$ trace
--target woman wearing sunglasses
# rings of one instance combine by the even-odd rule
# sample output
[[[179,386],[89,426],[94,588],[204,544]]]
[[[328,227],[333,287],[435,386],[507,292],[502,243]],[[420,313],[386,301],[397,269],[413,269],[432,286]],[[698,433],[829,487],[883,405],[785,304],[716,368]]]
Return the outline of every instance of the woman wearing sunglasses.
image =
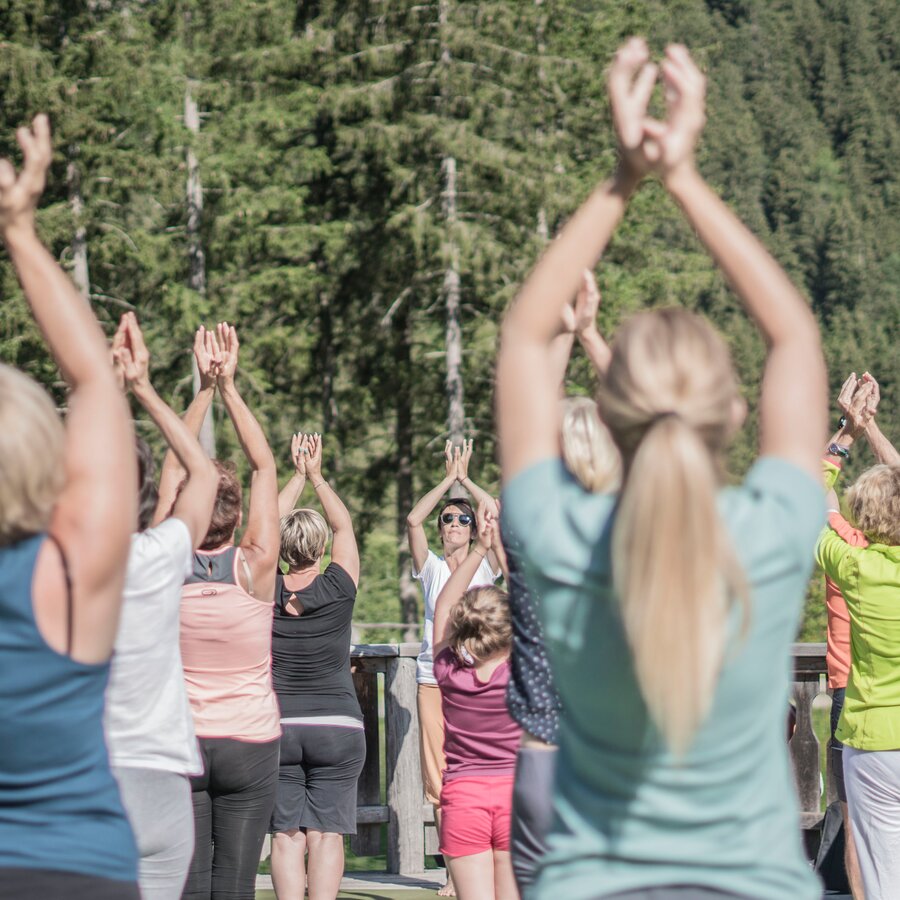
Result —
[[[442,552],[440,556],[430,549],[424,524],[442,498],[457,482],[468,491],[478,503],[484,502],[495,510],[494,499],[467,476],[474,443],[470,440],[460,448],[447,441],[445,447],[445,478],[417,502],[407,517],[407,529],[413,564],[413,577],[422,584],[425,604],[425,619],[422,645],[417,664],[418,704],[421,769],[426,798],[434,807],[436,825],[440,831],[440,794],[445,760],[443,748],[444,730],[440,691],[433,673],[433,624],[435,601],[452,574],[467,557],[476,534],[474,509],[467,500],[448,498],[440,506],[437,523]],[[480,565],[470,583],[470,588],[492,584],[500,576],[499,563],[491,551]],[[438,894],[444,896],[454,896],[450,881]]]

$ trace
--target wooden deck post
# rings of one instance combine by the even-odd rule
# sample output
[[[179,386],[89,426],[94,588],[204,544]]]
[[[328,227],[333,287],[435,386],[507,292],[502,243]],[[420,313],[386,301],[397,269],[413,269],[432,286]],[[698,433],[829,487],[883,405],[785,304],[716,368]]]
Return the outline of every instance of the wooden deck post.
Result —
[[[416,700],[416,662],[414,654],[418,648],[400,644],[400,655],[388,660],[385,682],[386,771],[387,787],[388,826],[387,868],[389,873],[404,874],[420,873],[424,868],[423,790],[419,760],[418,722]]]

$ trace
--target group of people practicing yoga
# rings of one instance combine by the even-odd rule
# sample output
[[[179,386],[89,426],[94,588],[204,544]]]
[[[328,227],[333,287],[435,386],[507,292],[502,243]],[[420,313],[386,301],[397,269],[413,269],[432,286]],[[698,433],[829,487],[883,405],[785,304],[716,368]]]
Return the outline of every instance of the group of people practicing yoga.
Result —
[[[790,657],[815,559],[827,574],[829,685],[834,690],[832,755],[849,828],[848,865],[855,899],[897,898],[900,888],[900,457],[875,424],[880,388],[869,374],[848,377],[840,394],[841,425],[827,441],[827,380],[818,328],[806,302],[771,256],[706,184],[693,163],[705,119],[703,76],[684,47],[671,45],[657,67],[642,39],[632,38],[615,55],[607,80],[620,159],[540,257],[504,318],[496,374],[496,418],[503,486],[499,502],[470,479],[471,442],[445,448],[446,475],[408,514],[413,573],[425,592],[425,629],[417,672],[422,777],[452,879],[441,892],[471,900],[819,898],[823,890],[804,855],[784,728]],[[48,120],[40,116],[18,132],[24,166],[0,162],[0,233],[33,314],[69,388],[65,422],[37,383],[9,365],[0,371],[0,899],[252,898],[264,835],[272,832],[272,879],[279,900],[335,898],[343,871],[344,836],[356,830],[356,791],[367,745],[350,666],[350,630],[361,565],[350,514],[323,474],[323,437],[298,433],[291,444],[292,475],[280,492],[274,454],[235,382],[240,347],[234,327],[199,328],[193,348],[201,385],[182,420],[152,387],[148,352],[136,316],[124,315],[110,347],[90,309],[36,235],[34,218],[52,156]],[[597,330],[596,266],[632,195],[649,175],[661,180],[757,325],[767,348],[758,406],[759,457],[739,483],[726,484],[724,454],[747,414],[725,342],[701,316],[679,307],[639,312],[623,321],[609,345]],[[251,471],[246,503],[232,462],[207,459],[196,437],[217,391]],[[596,399],[560,397],[576,337],[597,370]],[[833,488],[842,465],[864,434],[879,460],[850,486],[843,511]],[[157,484],[152,453],[135,435],[126,390],[159,428],[169,448]],[[666,119],[650,118],[647,105],[659,79],[665,88]],[[324,514],[295,508],[309,481]],[[435,509],[440,556],[428,546]]]

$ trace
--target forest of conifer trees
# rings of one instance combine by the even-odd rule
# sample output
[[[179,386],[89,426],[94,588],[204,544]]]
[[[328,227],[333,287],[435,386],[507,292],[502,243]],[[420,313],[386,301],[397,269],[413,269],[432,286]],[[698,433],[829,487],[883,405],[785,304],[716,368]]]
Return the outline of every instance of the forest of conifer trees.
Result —
[[[419,595],[409,576],[404,523],[415,497],[439,480],[444,439],[475,438],[474,478],[498,490],[492,409],[493,369],[499,321],[528,269],[568,214],[616,161],[603,80],[605,65],[625,35],[642,33],[656,52],[673,39],[688,44],[709,75],[708,122],[698,163],[702,171],[782,263],[810,302],[822,326],[833,394],[850,371],[872,371],[882,384],[881,428],[900,442],[900,143],[900,11],[895,0],[651,0],[644,2],[553,0],[11,0],[0,5],[0,154],[19,160],[13,130],[41,110],[51,114],[56,157],[40,215],[40,232],[91,302],[110,335],[123,310],[137,311],[152,353],[152,377],[160,393],[181,411],[192,393],[190,342],[198,324],[228,319],[242,336],[240,382],[288,476],[291,432],[322,431],[326,472],[349,505],[364,545],[359,620],[417,622]],[[754,329],[663,191],[652,183],[642,187],[597,274],[603,295],[600,325],[610,333],[625,314],[648,305],[679,304],[703,311],[728,337],[752,411],[764,351]],[[22,301],[11,266],[0,260],[0,357],[44,382],[64,408],[65,392]],[[757,445],[753,415],[731,454],[732,472],[742,473]],[[824,607],[813,588],[803,637],[824,640]],[[576,353],[567,383],[574,394],[592,391],[591,367]],[[216,409],[214,441],[221,457],[237,449],[232,432]],[[161,449],[150,423],[139,419],[139,430]],[[400,634],[373,630],[368,641]]]

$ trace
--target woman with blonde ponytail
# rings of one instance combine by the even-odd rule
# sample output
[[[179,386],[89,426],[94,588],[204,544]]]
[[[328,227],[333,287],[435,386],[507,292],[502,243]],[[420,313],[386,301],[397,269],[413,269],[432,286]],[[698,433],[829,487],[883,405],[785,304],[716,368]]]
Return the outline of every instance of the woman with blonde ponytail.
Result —
[[[504,486],[504,534],[538,602],[556,685],[562,702],[552,831],[531,898],[681,898],[731,897],[811,900],[822,893],[802,854],[796,800],[783,733],[791,643],[797,627],[817,536],[825,517],[818,456],[826,425],[826,378],[817,326],[802,298],[769,254],[708,187],[694,167],[693,152],[704,123],[704,78],[683,46],[668,47],[660,69],[668,110],[663,123],[649,118],[646,109],[659,73],[643,40],[633,38],[620,49],[609,71],[609,89],[621,160],[615,174],[592,193],[532,271],[504,323],[496,377]],[[552,350],[563,311],[587,268],[594,268],[635,189],[646,175],[656,175],[679,206],[763,334],[768,350],[759,402],[760,458],[737,487],[725,487],[723,456],[745,410],[725,343],[701,317],[679,308],[638,313],[621,326],[597,394],[599,412],[622,456],[623,480],[618,496],[587,491],[562,464],[555,413],[559,390]]]

